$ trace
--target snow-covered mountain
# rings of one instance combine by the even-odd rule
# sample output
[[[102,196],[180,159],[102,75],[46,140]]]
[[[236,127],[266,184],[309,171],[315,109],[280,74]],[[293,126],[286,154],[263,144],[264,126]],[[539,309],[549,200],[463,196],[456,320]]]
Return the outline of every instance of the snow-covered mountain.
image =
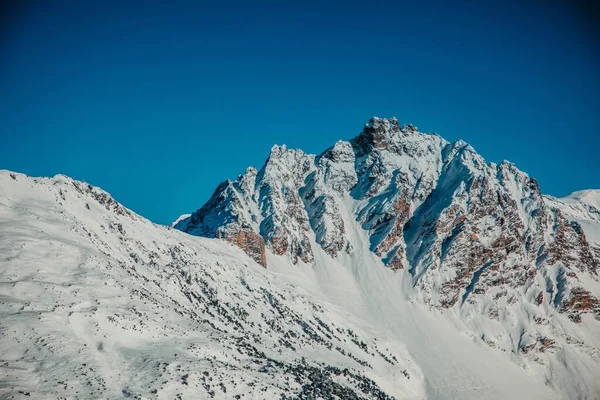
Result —
[[[36,178],[0,170],[0,398],[198,398],[236,399],[311,398],[334,399],[596,399],[600,393],[600,306],[599,302],[600,212],[598,191],[578,192],[562,200],[542,195],[535,181],[509,163],[489,164],[465,142],[450,143],[436,135],[422,134],[412,125],[400,126],[397,120],[372,118],[357,138],[337,143],[317,156],[275,145],[262,169],[249,168],[235,180],[221,183],[210,200],[197,211],[174,222],[174,228],[156,225],[119,204],[105,191],[63,176]]]
[[[598,191],[578,192],[562,200],[543,196],[535,180],[507,161],[497,164],[486,162],[473,148],[463,141],[451,143],[437,135],[421,133],[412,125],[400,126],[396,119],[372,118],[357,137],[349,141],[340,141],[318,156],[275,145],[261,170],[250,167],[234,181],[223,181],[209,201],[193,214],[175,224],[176,228],[194,235],[223,238],[239,246],[258,262],[270,269],[279,270],[279,264],[292,263],[302,272],[338,264],[364,273],[384,267],[395,272],[386,278],[397,282],[393,288],[372,288],[401,293],[405,300],[423,304],[460,321],[475,339],[505,354],[518,364],[538,371],[550,385],[568,397],[600,397],[600,386],[596,383],[599,357],[600,284],[598,274],[600,262],[600,196]],[[363,260],[367,250],[378,259],[375,263]]]

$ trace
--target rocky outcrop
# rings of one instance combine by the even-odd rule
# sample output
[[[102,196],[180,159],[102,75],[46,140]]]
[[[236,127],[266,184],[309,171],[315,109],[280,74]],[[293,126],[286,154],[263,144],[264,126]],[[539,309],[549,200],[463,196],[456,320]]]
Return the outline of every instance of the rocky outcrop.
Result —
[[[227,180],[218,186],[210,200],[201,208],[186,218],[182,218],[174,226],[175,228],[194,235],[223,239],[232,243],[239,247],[258,263],[266,268],[266,248],[263,238],[253,230],[253,218],[243,211],[243,204],[248,200],[241,197],[235,185],[246,184],[255,171],[249,169],[245,175],[235,183]]]
[[[394,202],[392,208],[373,223],[372,228],[375,232],[379,233],[378,238],[379,242],[376,246],[374,252],[382,258],[385,254],[384,263],[395,270],[404,268],[405,251],[403,238],[404,228],[410,216],[410,206],[406,194],[402,194],[399,199]]]
[[[311,174],[307,179],[307,184],[302,191],[304,203],[308,214],[312,230],[315,235],[315,240],[327,254],[334,258],[348,243],[345,236],[345,226],[343,221],[340,217],[340,209],[334,197],[323,186],[319,178],[320,172],[316,171]]]
[[[254,232],[250,231],[239,231],[232,234],[224,239],[243,249],[251,258],[264,267],[267,266],[265,243],[261,236]]]
[[[312,246],[308,234],[310,230],[309,218],[303,202],[299,192],[307,176],[314,168],[314,156],[306,154],[299,150],[289,150],[284,146],[274,146],[268,159],[258,175],[255,187],[257,201],[256,208],[260,210],[260,219],[259,232],[269,247],[276,255],[288,255],[296,265],[299,259],[306,263],[312,262],[314,258]]]

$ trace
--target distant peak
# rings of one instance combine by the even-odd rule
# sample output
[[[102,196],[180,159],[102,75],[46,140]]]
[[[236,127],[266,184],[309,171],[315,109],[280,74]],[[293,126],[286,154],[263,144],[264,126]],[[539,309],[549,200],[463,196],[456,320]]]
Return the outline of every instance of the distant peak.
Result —
[[[287,151],[287,147],[285,144],[281,145],[276,145],[273,145],[270,151],[270,154],[271,156],[276,155],[274,156],[280,155],[286,152]]]
[[[187,213],[181,215],[169,225],[174,228],[176,225],[185,220],[189,219],[192,215],[191,213]]]
[[[286,164],[299,162],[299,161],[304,159],[308,156],[303,150],[299,149],[288,148],[286,145],[274,145],[271,149],[268,159],[266,161],[265,166],[275,163],[276,164],[282,163]]]
[[[271,158],[278,158],[287,154],[287,155],[291,155],[295,156],[300,155],[305,155],[306,153],[301,149],[288,148],[285,144],[283,145],[275,145],[271,148],[270,155]]]
[[[57,181],[69,182],[73,180],[72,178],[66,175],[62,174],[57,174],[52,178]]]
[[[257,175],[258,171],[256,167],[254,166],[249,166],[245,171],[244,175],[249,176],[253,176]]]
[[[568,196],[566,197],[573,197],[580,198],[594,196],[600,196],[600,189],[585,189],[587,190],[582,190],[576,191],[572,193]]]
[[[565,200],[571,200],[571,201],[575,200],[580,202],[594,207],[600,210],[600,189],[589,189],[583,190],[576,191],[562,199]]]
[[[323,158],[329,159],[335,162],[350,162],[354,160],[354,155],[351,143],[346,141],[339,140],[331,147],[323,152],[320,157],[325,157]]]

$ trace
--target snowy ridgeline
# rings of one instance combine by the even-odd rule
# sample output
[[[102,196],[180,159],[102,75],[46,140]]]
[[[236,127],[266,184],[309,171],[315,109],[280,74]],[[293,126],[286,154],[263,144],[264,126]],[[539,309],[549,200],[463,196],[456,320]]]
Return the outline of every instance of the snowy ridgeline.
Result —
[[[534,181],[510,163],[488,164],[465,142],[449,143],[436,135],[423,135],[411,126],[400,127],[395,120],[373,119],[358,137],[349,142],[340,142],[317,157],[276,145],[262,170],[250,168],[234,182],[226,181],[200,210],[173,223],[178,229],[155,225],[120,205],[104,191],[66,177],[36,178],[0,170],[0,350],[0,398],[162,398],[271,399],[275,398],[370,399],[595,399],[600,391],[600,323],[595,319],[600,291],[596,270],[600,237],[597,191],[578,192],[565,200],[542,196]],[[189,235],[180,230],[225,241]]]

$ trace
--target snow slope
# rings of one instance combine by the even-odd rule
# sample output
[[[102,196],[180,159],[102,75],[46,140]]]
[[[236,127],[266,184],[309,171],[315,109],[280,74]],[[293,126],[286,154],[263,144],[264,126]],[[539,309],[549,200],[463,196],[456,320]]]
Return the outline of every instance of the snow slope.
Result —
[[[338,307],[318,301],[300,288],[260,267],[241,251],[225,242],[194,237],[150,222],[119,205],[104,191],[59,175],[53,178],[33,178],[0,170],[0,325],[2,332],[0,339],[0,397],[5,398],[162,398],[275,398],[319,394],[324,398],[424,398],[423,374],[400,341],[380,334]]]

